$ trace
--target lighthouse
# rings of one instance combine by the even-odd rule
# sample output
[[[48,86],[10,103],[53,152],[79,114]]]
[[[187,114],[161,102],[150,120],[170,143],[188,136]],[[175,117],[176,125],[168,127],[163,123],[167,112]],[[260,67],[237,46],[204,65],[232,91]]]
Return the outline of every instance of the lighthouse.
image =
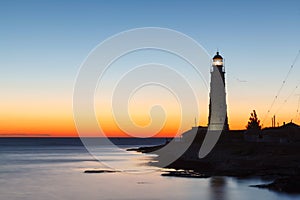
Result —
[[[209,112],[208,125],[210,130],[214,131],[223,130],[227,130],[229,129],[227,113],[226,97],[225,80],[225,68],[223,60],[223,57],[218,53],[220,52],[216,52],[216,55],[212,58],[211,72],[210,93]]]

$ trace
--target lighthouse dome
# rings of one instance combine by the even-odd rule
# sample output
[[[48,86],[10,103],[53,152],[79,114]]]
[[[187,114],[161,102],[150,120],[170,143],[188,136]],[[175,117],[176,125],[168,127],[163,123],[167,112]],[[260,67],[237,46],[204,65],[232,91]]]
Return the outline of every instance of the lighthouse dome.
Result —
[[[217,52],[215,56],[213,57],[214,61],[216,59],[223,59],[223,58],[220,54],[219,56],[219,52]]]

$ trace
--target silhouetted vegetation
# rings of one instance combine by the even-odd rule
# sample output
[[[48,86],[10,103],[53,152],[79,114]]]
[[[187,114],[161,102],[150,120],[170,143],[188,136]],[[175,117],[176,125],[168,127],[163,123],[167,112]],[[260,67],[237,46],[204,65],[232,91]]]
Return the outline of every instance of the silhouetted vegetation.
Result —
[[[255,110],[252,111],[254,112],[252,112],[248,122],[247,127],[246,125],[247,130],[261,130],[260,120],[258,118]]]

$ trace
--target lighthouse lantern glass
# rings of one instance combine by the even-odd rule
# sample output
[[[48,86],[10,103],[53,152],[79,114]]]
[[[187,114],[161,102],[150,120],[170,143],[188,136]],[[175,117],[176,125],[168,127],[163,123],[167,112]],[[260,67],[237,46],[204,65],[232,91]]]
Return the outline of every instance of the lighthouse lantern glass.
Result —
[[[222,66],[223,64],[223,60],[221,59],[214,59],[213,61],[213,65],[218,66]]]

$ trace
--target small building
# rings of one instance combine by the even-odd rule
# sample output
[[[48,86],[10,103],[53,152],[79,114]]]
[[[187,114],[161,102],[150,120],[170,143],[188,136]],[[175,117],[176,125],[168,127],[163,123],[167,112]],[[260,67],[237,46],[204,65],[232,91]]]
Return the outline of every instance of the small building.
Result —
[[[249,130],[245,131],[244,138],[246,141],[253,142],[257,142],[278,143],[288,143],[293,142],[300,141],[300,126],[294,123],[291,122],[287,124],[282,125],[284,126],[276,127],[266,128],[262,130]]]

